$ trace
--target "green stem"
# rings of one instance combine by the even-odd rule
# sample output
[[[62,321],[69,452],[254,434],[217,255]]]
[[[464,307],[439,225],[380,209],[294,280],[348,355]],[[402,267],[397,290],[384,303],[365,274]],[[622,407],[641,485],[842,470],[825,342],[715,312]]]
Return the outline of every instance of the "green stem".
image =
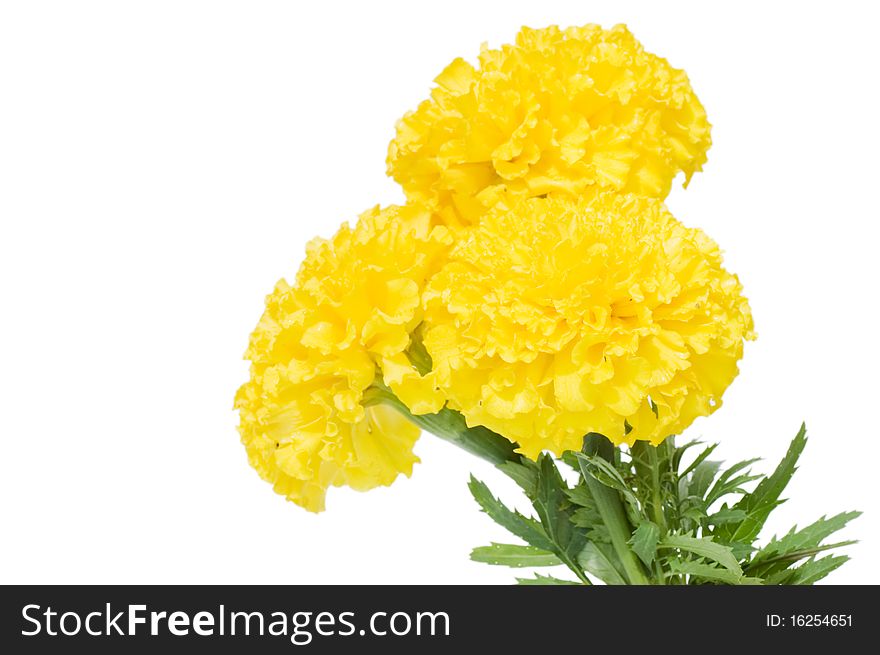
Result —
[[[425,430],[497,466],[509,462],[520,462],[521,457],[515,450],[519,445],[482,426],[468,427],[464,417],[461,413],[445,407],[435,414],[414,415],[394,394],[382,386],[374,385],[364,395],[364,406],[382,403],[392,406],[414,423]]]
[[[497,466],[510,462],[520,463],[522,456],[516,453],[517,444],[482,426],[468,427],[463,414],[445,407],[435,414],[414,415],[391,391],[378,381],[364,394],[363,405],[368,406],[382,403],[392,406],[421,428]],[[603,520],[611,536],[612,543],[632,584],[645,585],[650,584],[627,542],[632,534],[620,498],[616,492],[596,480],[584,471],[584,476],[589,486]],[[585,585],[591,583],[579,568],[570,562],[565,562]]]
[[[649,455],[652,479],[652,506],[655,523],[661,528],[662,533],[666,533],[667,528],[665,516],[663,509],[661,484],[661,480],[659,468],[659,461],[657,453],[657,447],[649,444],[646,449]]]
[[[604,524],[609,533],[613,547],[625,570],[631,584],[636,585],[649,585],[650,582],[643,572],[641,565],[630,548],[628,542],[632,535],[631,529],[619,493],[595,479],[586,468],[586,464],[582,459],[580,463],[582,473]],[[588,434],[587,442],[593,441],[597,448],[597,455],[608,461],[612,461],[613,453],[610,442],[603,435]]]
[[[523,457],[516,452],[517,444],[483,426],[468,427],[464,417],[461,413],[445,407],[433,414],[415,415],[389,390],[380,383],[375,383],[364,395],[364,405],[386,404],[395,408],[415,424],[427,431],[497,466],[510,462],[520,463]],[[591,581],[574,561],[573,562],[561,548],[557,554],[565,564],[578,578],[583,585],[592,585]]]
[[[631,584],[638,585],[645,585],[649,584],[627,542],[631,536],[626,517],[619,497],[617,493],[594,478],[586,472],[584,476],[605,525],[609,532],[613,546],[629,578]]]
[[[569,562],[565,562],[568,567],[578,578],[582,585],[587,586],[593,586],[593,584],[580,568],[578,565]]]
[[[655,523],[661,528],[661,534],[666,534],[667,530],[665,515],[663,508],[661,484],[661,478],[659,468],[659,460],[656,446],[650,445],[647,448],[649,455],[652,477],[652,506]],[[661,563],[659,560],[655,562],[655,571],[659,584],[666,585],[665,574]]]

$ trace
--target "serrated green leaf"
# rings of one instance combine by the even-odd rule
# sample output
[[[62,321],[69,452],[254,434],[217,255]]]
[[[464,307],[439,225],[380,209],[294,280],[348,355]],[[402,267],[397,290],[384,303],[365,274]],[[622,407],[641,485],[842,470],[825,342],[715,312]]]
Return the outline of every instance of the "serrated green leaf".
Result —
[[[814,559],[816,555],[834,549],[844,547],[858,542],[854,540],[849,540],[791,552],[781,556],[762,561],[755,565],[747,565],[746,573],[766,578],[770,578],[787,573],[793,574],[796,568],[789,568],[794,564],[807,558]]]
[[[578,452],[574,455],[586,465],[587,472],[595,479],[604,485],[619,492],[627,503],[635,512],[640,514],[640,508],[638,500],[635,496],[630,487],[613,465],[601,457],[593,456]]]
[[[790,569],[786,568],[776,572],[764,578],[764,584],[768,586],[787,585],[791,584],[789,581],[795,576],[795,569]]]
[[[570,502],[581,507],[591,508],[596,506],[587,486],[583,482],[579,482],[576,486],[567,490],[566,494]]]
[[[670,466],[670,447],[665,445],[655,446],[645,441],[636,441],[630,449],[632,465],[635,471],[635,477],[632,481],[645,515],[650,517],[656,525],[663,521],[664,506],[671,500],[670,496],[675,478]],[[635,526],[640,522],[638,515],[629,518]]]
[[[711,489],[705,494],[706,505],[709,506],[726,495],[742,492],[741,487],[748,482],[762,478],[764,476],[759,474],[752,475],[747,469],[743,475],[735,475],[761,459],[759,457],[739,462],[721,472]]]
[[[719,477],[719,481],[722,482],[729,479],[738,472],[745,470],[756,462],[761,461],[761,458],[752,458],[750,459],[741,461],[736,463],[725,469]]]
[[[624,577],[622,567],[619,563],[610,546],[589,541],[582,550],[577,559],[579,565],[587,572],[609,585],[625,585],[626,581]]]
[[[490,546],[480,547],[473,549],[470,557],[474,561],[495,565],[500,565],[512,567],[529,567],[554,566],[562,564],[558,557],[552,553],[532,546],[509,544],[492,543]]]
[[[564,451],[560,459],[567,465],[576,471],[578,468],[577,459],[572,451]]]
[[[592,508],[580,507],[575,509],[571,516],[571,520],[574,525],[585,530],[593,530],[601,526],[602,522],[601,516],[596,508]]]
[[[730,523],[720,526],[716,532],[723,541],[739,541],[750,543],[756,539],[767,518],[774,508],[781,503],[780,495],[796,470],[796,464],[806,444],[806,429],[804,424],[793,440],[785,456],[772,474],[760,482],[753,492],[745,494],[733,508],[746,511],[746,518],[739,522]]]
[[[539,457],[537,464],[538,476],[533,505],[539,517],[545,533],[554,545],[550,550],[580,578],[584,578],[583,572],[575,560],[587,540],[585,530],[572,522],[572,514],[575,507],[568,498],[569,488],[551,456],[544,454]]]
[[[658,542],[660,537],[660,529],[657,525],[650,521],[643,521],[633,533],[629,543],[636,554],[649,569],[653,562],[656,556]]]
[[[768,584],[811,585],[820,580],[847,562],[850,558],[845,555],[833,555],[821,558],[809,560],[796,568],[785,570],[773,576],[768,580]]]
[[[745,510],[737,510],[730,508],[723,508],[706,518],[707,523],[711,525],[718,526],[727,523],[742,521],[746,516]]]
[[[690,520],[696,523],[699,523],[708,516],[704,508],[699,505],[694,505],[689,507],[681,512],[681,516]]]
[[[735,494],[742,495],[748,493],[744,486],[746,484],[753,481],[762,479],[765,476],[758,474],[747,474],[735,477],[727,481],[721,485],[713,485],[713,487],[706,495],[706,505],[710,506],[718,500],[726,496]]]
[[[551,576],[547,576],[536,573],[534,578],[517,578],[517,585],[580,585],[581,583],[569,580],[565,580]]]
[[[711,454],[718,446],[717,443],[709,446],[702,451],[695,459],[680,475],[681,478],[685,478],[691,473],[695,471]]]
[[[701,557],[711,559],[738,576],[742,576],[742,569],[729,548],[721,544],[713,542],[710,537],[697,538],[683,535],[668,535],[659,542],[658,549],[671,548],[689,552]]]
[[[742,561],[749,557],[756,549],[749,544],[741,542],[723,542],[716,539],[716,543],[721,543],[730,549],[734,556],[738,561]]]
[[[835,532],[839,531],[850,521],[859,516],[861,512],[854,511],[840,513],[830,518],[822,517],[812,524],[798,531],[794,528],[786,535],[778,539],[774,536],[769,543],[754,556],[752,564],[781,557],[807,549],[814,549],[820,547],[822,541]]]
[[[672,469],[679,477],[683,477],[683,474],[679,470],[681,465],[681,461],[685,453],[692,448],[703,444],[703,442],[694,440],[686,443],[680,446],[675,446],[672,456]],[[669,442],[669,439],[665,440]]]
[[[535,500],[533,504],[540,518],[546,534],[561,550],[560,555],[572,564],[586,541],[585,532],[571,522],[570,503],[566,492],[570,490],[560,474],[552,458],[543,453],[538,461],[538,477]]]
[[[853,541],[846,541],[825,545],[821,544],[828,536],[841,529],[851,520],[859,516],[861,512],[845,512],[829,518],[824,517],[799,531],[793,528],[782,538],[774,538],[754,555],[747,568],[749,573],[765,577],[776,574],[800,560],[813,557],[822,552],[854,543]]]
[[[762,584],[760,578],[746,577],[731,570],[699,562],[674,560],[669,563],[672,572],[679,575],[684,574],[708,581],[731,585],[753,585]]]
[[[541,524],[532,519],[527,518],[515,511],[511,510],[495,497],[484,483],[471,476],[469,484],[470,491],[479,505],[494,521],[531,545],[543,550],[554,551],[554,545],[545,532]]]
[[[631,491],[617,469],[611,463],[600,457],[578,452],[573,454],[580,460],[587,463],[587,468],[594,478],[603,484],[618,491],[631,493]]]
[[[538,474],[537,469],[532,462],[531,466],[522,462],[507,461],[497,466],[498,468],[516,482],[523,490],[528,498],[534,498],[536,490]],[[523,460],[527,463],[531,460]]]
[[[589,540],[601,544],[606,544],[610,545],[612,543],[610,534],[607,527],[603,524],[596,525],[593,529],[589,531],[588,536]]]
[[[721,466],[722,462],[711,460],[703,460],[693,470],[689,478],[687,488],[687,495],[703,499]]]

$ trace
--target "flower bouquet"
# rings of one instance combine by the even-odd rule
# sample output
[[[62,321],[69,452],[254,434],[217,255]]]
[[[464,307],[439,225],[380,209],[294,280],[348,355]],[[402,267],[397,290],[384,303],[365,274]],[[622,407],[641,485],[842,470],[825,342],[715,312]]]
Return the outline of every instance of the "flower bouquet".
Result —
[[[407,204],[369,210],[328,240],[312,240],[294,283],[278,282],[250,339],[251,376],[235,397],[241,437],[252,466],[283,496],[310,511],[322,512],[330,485],[367,490],[412,473],[414,444],[423,430],[491,462],[518,484],[535,511],[531,517],[510,509],[473,477],[469,486],[480,508],[520,542],[476,547],[471,556],[477,561],[514,567],[566,566],[570,579],[540,575],[519,579],[522,584],[812,584],[846,562],[846,555],[827,553],[851,542],[827,543],[857,512],[842,513],[758,545],[759,534],[792,475],[807,438],[802,426],[780,465],[767,477],[752,473],[753,459],[725,467],[710,458],[714,448],[678,440],[695,419],[715,412],[737,372],[745,341],[755,338],[751,312],[737,276],[724,269],[719,246],[700,230],[677,221],[662,203],[680,172],[686,184],[706,160],[711,127],[685,73],[645,50],[626,28],[522,29],[513,45],[482,49],[476,66],[457,58],[438,76],[430,97],[400,120],[388,153],[388,173],[404,188]]]

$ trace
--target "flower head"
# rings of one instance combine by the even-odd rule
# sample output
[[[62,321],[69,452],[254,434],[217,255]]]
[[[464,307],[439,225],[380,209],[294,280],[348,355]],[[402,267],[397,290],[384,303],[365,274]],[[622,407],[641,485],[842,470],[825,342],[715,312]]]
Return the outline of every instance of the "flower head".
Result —
[[[477,68],[458,58],[438,76],[430,98],[399,120],[396,137],[390,144],[387,161],[389,174],[400,183],[409,199],[430,204],[448,225],[471,224],[497,200],[499,190],[534,197],[557,191],[575,195],[594,185],[661,198],[667,196],[676,173],[685,173],[685,184],[704,162],[710,143],[710,125],[684,71],[672,68],[666,60],[648,53],[622,24],[607,31],[595,25],[568,28],[522,29],[513,44],[496,50],[483,47]]]
[[[353,230],[345,224],[331,240],[312,240],[293,287],[281,280],[266,301],[266,310],[251,337],[245,357],[252,362],[250,379],[237,393],[235,405],[240,412],[240,433],[252,466],[282,495],[311,511],[322,511],[327,487],[345,485],[361,490],[392,483],[399,473],[409,475],[416,458],[411,450],[420,430],[389,407],[371,404],[368,391],[378,375],[377,363],[385,359],[400,363],[414,327],[421,321],[420,294],[428,277],[438,265],[438,258],[448,247],[451,238],[445,227],[431,227],[431,214],[414,206],[373,209],[361,216]]]
[[[434,362],[432,374],[453,408],[462,412],[470,425],[481,424],[520,444],[521,452],[533,458],[545,448],[558,454],[579,447],[586,432],[600,432],[616,443],[647,440],[656,444],[720,406],[722,393],[735,377],[744,339],[753,338],[751,313],[737,278],[723,269],[719,247],[700,230],[684,227],[655,199],[592,189],[577,200],[561,197],[527,198],[497,205],[455,245],[447,263],[430,281],[424,294],[425,314],[421,332],[424,346]]]

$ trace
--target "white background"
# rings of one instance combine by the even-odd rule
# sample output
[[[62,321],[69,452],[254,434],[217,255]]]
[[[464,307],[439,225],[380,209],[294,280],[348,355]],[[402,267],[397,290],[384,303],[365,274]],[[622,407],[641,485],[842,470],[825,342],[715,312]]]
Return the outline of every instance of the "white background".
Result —
[[[4,583],[507,583],[515,572],[468,561],[470,548],[509,537],[477,509],[464,484],[471,471],[514,500],[514,488],[489,466],[428,435],[416,447],[423,461],[411,478],[367,494],[331,489],[326,514],[311,515],[275,495],[248,466],[236,432],[232,396],[248,372],[241,355],[275,280],[295,273],[309,237],[329,234],[370,206],[401,201],[402,193],[385,175],[385,152],[397,118],[427,95],[434,76],[457,55],[474,58],[483,40],[494,46],[511,40],[520,26],[627,23],[644,45],[687,71],[715,126],[709,163],[687,191],[677,187],[668,202],[684,222],[703,228],[720,243],[751,300],[759,332],[720,411],[690,428],[690,436],[722,441],[718,453],[730,460],[762,455],[769,471],[804,419],[812,436],[788,497],[768,526],[774,531],[850,508],[866,512],[845,534],[863,541],[849,550],[854,559],[828,580],[840,583],[879,583],[875,556],[880,546],[878,276],[878,18],[867,3],[771,3],[535,2],[152,2],[6,2],[0,10],[0,436],[0,580]]]

